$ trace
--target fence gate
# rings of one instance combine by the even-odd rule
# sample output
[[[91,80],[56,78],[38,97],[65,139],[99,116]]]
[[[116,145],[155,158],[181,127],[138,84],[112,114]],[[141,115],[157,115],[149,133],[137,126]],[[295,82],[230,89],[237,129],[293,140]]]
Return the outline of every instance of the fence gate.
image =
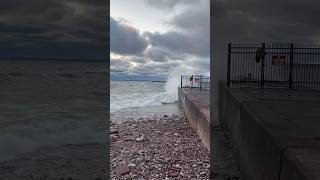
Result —
[[[228,62],[227,83],[229,87],[239,88],[244,87],[269,88],[315,88],[315,89],[320,88],[320,45],[308,44],[275,44],[271,43],[253,44],[234,44],[228,43]]]

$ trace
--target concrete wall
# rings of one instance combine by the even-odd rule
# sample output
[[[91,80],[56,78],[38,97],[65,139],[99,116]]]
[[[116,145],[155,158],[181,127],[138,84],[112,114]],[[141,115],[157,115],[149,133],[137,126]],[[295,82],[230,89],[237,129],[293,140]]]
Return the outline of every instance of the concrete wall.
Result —
[[[320,175],[320,140],[319,123],[320,113],[316,110],[320,108],[320,92],[312,91],[286,91],[250,89],[231,89],[226,87],[224,83],[220,83],[220,95],[219,107],[220,111],[219,118],[225,132],[230,135],[234,153],[235,153],[237,158],[239,169],[249,175],[248,179],[259,180],[282,180],[297,179],[301,180],[308,179],[319,179]]]
[[[202,93],[198,91],[191,91],[184,89],[179,88],[178,94],[179,100],[187,118],[192,128],[196,131],[205,147],[210,151],[210,108],[209,104],[210,98],[210,92]],[[209,101],[207,101],[203,100],[205,99]]]

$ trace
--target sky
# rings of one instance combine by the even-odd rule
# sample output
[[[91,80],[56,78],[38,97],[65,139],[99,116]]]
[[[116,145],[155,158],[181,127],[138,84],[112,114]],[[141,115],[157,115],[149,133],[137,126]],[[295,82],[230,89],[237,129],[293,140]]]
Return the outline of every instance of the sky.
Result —
[[[135,0],[110,0],[110,59],[111,79],[116,80],[134,80],[138,79],[155,80],[166,80],[172,73],[179,71],[182,73],[198,73],[205,74],[209,73],[210,65],[210,0]]]
[[[47,58],[70,59],[84,59],[88,60],[92,59],[96,60],[107,59],[108,55],[107,51],[108,47],[108,15],[109,9],[105,0],[96,0],[92,1],[82,0],[33,0],[29,1],[23,0],[2,0],[0,3],[0,58],[12,57],[19,58]]]

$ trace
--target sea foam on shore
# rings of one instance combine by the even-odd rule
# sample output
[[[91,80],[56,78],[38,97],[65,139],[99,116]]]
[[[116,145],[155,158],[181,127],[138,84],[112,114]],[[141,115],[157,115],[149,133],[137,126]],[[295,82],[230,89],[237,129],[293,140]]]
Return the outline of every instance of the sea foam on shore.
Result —
[[[110,109],[111,113],[119,111],[127,110],[130,108],[145,107],[158,106],[164,104],[169,104],[176,103],[177,99],[177,95],[167,92],[165,89],[165,82],[139,81],[111,81],[110,92]]]

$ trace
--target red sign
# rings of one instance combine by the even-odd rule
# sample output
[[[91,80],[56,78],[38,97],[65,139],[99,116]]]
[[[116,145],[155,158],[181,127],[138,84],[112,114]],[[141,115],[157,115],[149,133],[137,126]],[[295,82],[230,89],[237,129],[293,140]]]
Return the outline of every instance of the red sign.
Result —
[[[285,55],[272,55],[272,64],[286,64],[287,63],[287,59]]]

